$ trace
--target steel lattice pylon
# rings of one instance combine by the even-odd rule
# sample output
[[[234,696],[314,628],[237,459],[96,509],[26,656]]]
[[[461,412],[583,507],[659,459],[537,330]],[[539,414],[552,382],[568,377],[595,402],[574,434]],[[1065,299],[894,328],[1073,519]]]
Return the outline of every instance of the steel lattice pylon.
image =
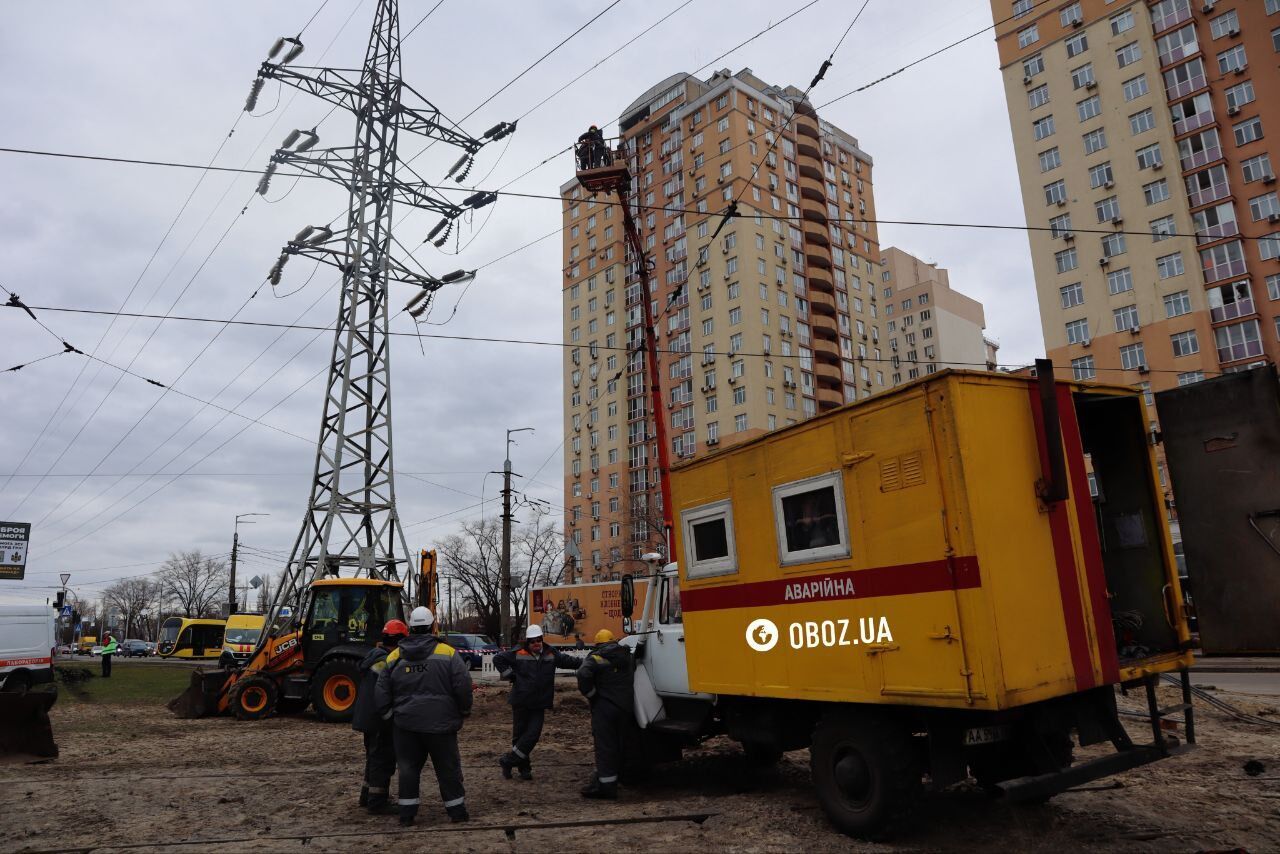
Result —
[[[310,498],[270,615],[273,623],[282,604],[294,604],[311,581],[326,574],[398,579],[410,556],[395,505],[391,417],[388,283],[416,284],[429,294],[458,276],[439,278],[412,271],[390,254],[393,207],[397,201],[442,215],[432,237],[447,229],[463,211],[493,201],[489,194],[477,194],[459,206],[440,198],[430,185],[397,180],[397,142],[402,131],[463,148],[463,158],[450,174],[460,171],[485,142],[508,135],[515,126],[501,123],[478,140],[442,125],[439,110],[400,79],[399,8],[396,0],[379,0],[364,63],[360,70],[297,67],[289,64],[303,49],[298,39],[280,39],[260,69],[245,109],[251,110],[266,79],[297,88],[352,112],[356,119],[355,142],[348,148],[317,149],[317,131],[293,131],[273,157],[258,189],[263,194],[280,165],[347,187],[350,200],[345,229],[309,226],[288,243],[272,271],[272,282],[278,281],[285,262],[293,255],[307,256],[339,268],[343,275],[341,297],[327,381]],[[279,62],[273,59],[291,44]]]

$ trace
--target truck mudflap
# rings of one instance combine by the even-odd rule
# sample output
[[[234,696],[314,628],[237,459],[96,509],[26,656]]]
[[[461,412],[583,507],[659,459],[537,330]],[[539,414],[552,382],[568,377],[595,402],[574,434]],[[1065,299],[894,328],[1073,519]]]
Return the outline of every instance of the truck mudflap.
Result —
[[[1148,745],[1135,743],[1116,717],[1109,739],[1115,749],[1114,753],[1087,760],[1057,771],[999,782],[997,786],[1011,802],[1038,801],[1083,784],[1187,752],[1195,747],[1195,727],[1188,670],[1179,671],[1182,702],[1166,707],[1160,707],[1155,688],[1161,677],[1159,673],[1151,673],[1138,682],[1145,690],[1152,740]],[[1184,743],[1166,733],[1166,726],[1175,723],[1166,717],[1180,711],[1183,715]]]

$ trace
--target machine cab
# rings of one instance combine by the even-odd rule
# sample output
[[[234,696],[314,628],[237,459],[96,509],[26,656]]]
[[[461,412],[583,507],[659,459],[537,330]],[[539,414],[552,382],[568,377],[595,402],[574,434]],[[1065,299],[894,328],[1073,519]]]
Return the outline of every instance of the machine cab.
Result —
[[[365,578],[334,578],[317,580],[312,587],[301,638],[304,651],[304,659],[309,663],[318,662],[328,652],[339,645],[354,644],[368,647],[376,643],[386,622],[392,619],[404,619],[401,583]]]

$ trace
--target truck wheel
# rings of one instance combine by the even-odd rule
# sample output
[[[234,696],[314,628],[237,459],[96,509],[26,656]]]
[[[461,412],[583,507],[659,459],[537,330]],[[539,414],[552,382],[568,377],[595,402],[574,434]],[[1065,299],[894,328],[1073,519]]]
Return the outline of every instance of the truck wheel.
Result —
[[[353,715],[360,677],[358,666],[353,659],[341,657],[329,660],[320,666],[312,680],[312,703],[319,717],[328,722],[349,722]]]
[[[766,767],[776,765],[781,759],[784,751],[771,745],[759,742],[743,742],[742,744],[746,758],[749,764],[758,767]]]
[[[31,678],[29,674],[25,672],[11,672],[5,680],[3,684],[3,691],[10,693],[26,693],[31,687]]]
[[[265,718],[274,711],[278,697],[278,689],[273,681],[264,677],[257,676],[237,681],[230,691],[229,704],[235,717],[240,720],[259,720]]]
[[[811,774],[819,800],[829,820],[840,830],[849,835],[879,839],[888,834],[894,821],[909,812],[921,787],[921,767],[908,730],[880,715],[834,711],[824,715],[815,730],[811,746]]]

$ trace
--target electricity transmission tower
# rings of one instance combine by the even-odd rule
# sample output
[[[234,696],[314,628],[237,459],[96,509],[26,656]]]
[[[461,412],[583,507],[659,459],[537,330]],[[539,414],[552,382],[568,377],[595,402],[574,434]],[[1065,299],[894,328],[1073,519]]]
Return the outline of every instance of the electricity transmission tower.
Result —
[[[412,270],[391,254],[393,207],[398,203],[440,214],[441,219],[427,238],[442,246],[455,221],[464,212],[493,202],[494,194],[476,193],[458,205],[441,198],[430,184],[397,179],[397,144],[401,134],[413,134],[460,148],[463,154],[448,175],[463,180],[475,154],[486,142],[505,137],[515,126],[501,122],[478,140],[445,125],[439,110],[400,78],[401,61],[398,0],[379,0],[364,62],[360,70],[292,66],[304,47],[298,38],[280,38],[259,70],[245,107],[251,112],[266,81],[296,88],[353,113],[357,125],[352,146],[319,149],[317,129],[292,131],[274,155],[258,186],[263,195],[278,168],[332,181],[350,192],[345,225],[308,226],[287,244],[269,276],[276,284],[289,257],[304,256],[335,267],[342,272],[342,286],[309,502],[270,615],[274,621],[282,604],[295,604],[310,582],[327,574],[399,579],[411,559],[395,505],[391,418],[388,283],[397,282],[422,288],[409,305],[417,317],[438,287],[473,276],[464,270],[439,278]]]

